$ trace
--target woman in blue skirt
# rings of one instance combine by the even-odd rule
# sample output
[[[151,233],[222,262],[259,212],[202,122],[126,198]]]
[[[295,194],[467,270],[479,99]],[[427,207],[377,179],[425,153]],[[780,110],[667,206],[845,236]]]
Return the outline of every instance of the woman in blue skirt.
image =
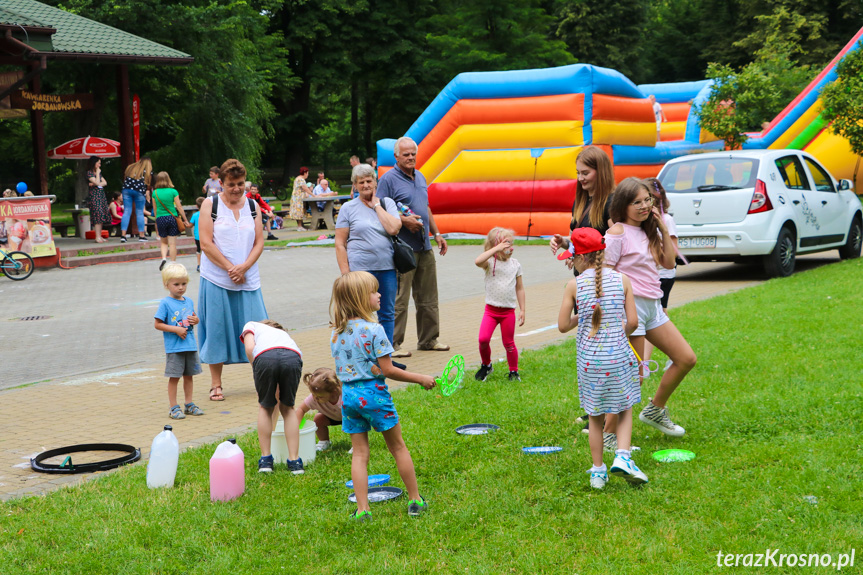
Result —
[[[200,324],[199,329],[201,363],[209,364],[211,376],[210,400],[224,401],[221,376],[224,364],[247,363],[245,349],[240,337],[243,327],[247,322],[268,319],[261,291],[257,261],[263,252],[264,242],[261,214],[258,210],[253,216],[252,207],[245,194],[246,169],[237,159],[228,159],[219,169],[223,188],[221,192],[205,200],[201,206],[199,220],[199,234],[202,253],[200,270],[199,305]]]

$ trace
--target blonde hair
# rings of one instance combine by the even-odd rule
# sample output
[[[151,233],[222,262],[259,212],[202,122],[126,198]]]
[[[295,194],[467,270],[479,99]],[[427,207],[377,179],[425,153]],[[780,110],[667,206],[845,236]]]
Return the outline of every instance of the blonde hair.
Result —
[[[188,273],[184,265],[175,262],[171,262],[164,267],[161,273],[163,284],[166,286],[171,279],[184,279],[188,281],[189,277]]]
[[[174,184],[173,184],[169,175],[166,171],[162,171],[157,174],[155,178],[154,188],[174,188]]]
[[[287,332],[287,330],[280,324],[274,320],[270,319],[265,319],[258,322],[259,323]]]
[[[31,191],[27,190],[23,195],[23,196],[28,197],[33,197],[34,195],[35,194]]]
[[[501,227],[494,227],[489,231],[486,239],[483,245],[483,250],[487,251],[499,244],[506,239],[513,241],[515,234],[514,230]],[[498,252],[493,257],[501,261],[506,261],[511,257],[512,253]],[[487,260],[480,265],[484,270],[488,271],[489,265],[489,261]]]
[[[335,280],[330,303],[330,326],[338,333],[342,333],[346,330],[348,320],[358,318],[371,322],[375,322],[374,311],[371,307],[370,295],[378,290],[378,281],[373,275],[365,271],[353,271],[343,275]]]
[[[124,176],[133,179],[144,179],[146,185],[149,187],[151,182],[152,168],[152,164],[149,157],[142,157],[139,161],[129,165],[124,172]]]
[[[304,374],[303,381],[312,394],[316,394],[331,393],[335,391],[341,391],[342,383],[332,369],[328,368],[317,368],[314,372]]]
[[[605,206],[609,197],[614,192],[614,177],[612,163],[605,151],[596,146],[585,146],[578,155],[576,161],[580,161],[588,167],[596,171],[596,176],[589,218],[590,226],[596,229],[603,228],[607,223],[604,217]],[[573,207],[571,227],[577,227],[582,218],[587,205],[591,200],[586,190],[582,188],[581,183],[577,181],[575,200]]]

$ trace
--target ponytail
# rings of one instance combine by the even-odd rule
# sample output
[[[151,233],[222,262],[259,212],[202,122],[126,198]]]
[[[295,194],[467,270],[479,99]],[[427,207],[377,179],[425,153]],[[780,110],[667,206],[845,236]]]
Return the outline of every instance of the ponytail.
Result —
[[[603,276],[604,250],[594,252],[595,282],[595,295],[596,301],[592,317],[591,329],[587,337],[594,337],[597,333],[600,327],[602,318],[602,309],[600,303],[601,298],[603,295]]]

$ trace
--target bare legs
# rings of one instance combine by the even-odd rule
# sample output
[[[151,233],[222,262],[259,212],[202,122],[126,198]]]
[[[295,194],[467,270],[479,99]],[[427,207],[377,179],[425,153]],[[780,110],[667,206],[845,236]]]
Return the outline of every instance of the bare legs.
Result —
[[[669,399],[680,383],[696,364],[697,358],[691,347],[671,321],[646,332],[646,339],[656,347],[666,354],[673,363],[663,375],[658,388],[652,400],[653,405],[664,409]],[[630,341],[633,347],[640,357],[644,357],[645,336],[631,336]],[[606,416],[605,432],[616,433],[618,425],[618,416]],[[618,446],[621,440],[618,436]]]
[[[212,399],[215,397],[217,401],[223,399],[222,388],[222,372],[224,364],[222,362],[217,364],[209,364],[209,368],[211,376],[211,387],[210,398]],[[218,392],[214,392],[213,390],[218,390]]]
[[[284,421],[284,432],[288,448],[289,456],[290,461],[298,459],[298,448],[299,438],[298,421],[296,416],[296,412],[293,407],[278,403],[278,407]],[[267,408],[263,406],[259,405],[258,418],[258,426],[259,444],[261,451],[261,455],[265,457],[271,454],[271,438],[274,427],[273,421],[278,418],[273,416],[276,414],[276,407]]]
[[[102,238],[102,223],[93,224],[93,228],[95,233],[95,243],[103,243],[107,241]]]
[[[168,385],[169,407],[173,407],[174,405],[178,405],[177,396],[179,378],[169,378]],[[185,398],[185,403],[193,403],[193,376],[183,376],[183,387]]]
[[[351,438],[353,449],[351,471],[357,503],[357,512],[369,511],[368,492],[368,470],[369,453],[368,432],[351,434]],[[399,474],[406,488],[410,500],[420,500],[414,466],[409,452],[402,437],[400,423],[392,428],[382,433],[389,449],[395,460]]]
[[[170,256],[171,262],[176,261],[177,250],[176,243],[176,236],[160,237],[160,246],[162,259],[165,260]]]

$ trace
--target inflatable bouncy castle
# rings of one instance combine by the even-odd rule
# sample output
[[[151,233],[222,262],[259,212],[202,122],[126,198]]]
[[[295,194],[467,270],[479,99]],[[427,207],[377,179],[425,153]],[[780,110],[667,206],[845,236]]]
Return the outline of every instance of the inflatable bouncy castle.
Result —
[[[429,203],[440,231],[484,234],[495,225],[512,228],[520,235],[545,235],[567,231],[576,187],[575,159],[583,145],[595,145],[604,149],[613,160],[616,181],[631,176],[648,177],[657,175],[664,162],[682,155],[724,149],[719,139],[701,129],[696,107],[708,99],[711,81],[636,85],[617,71],[585,64],[544,69],[458,74],[439,94],[405,134],[418,143],[417,165],[429,183]],[[751,134],[743,148],[791,148],[808,150],[838,178],[851,178],[856,159],[845,140],[828,132],[820,113],[820,88],[836,79],[835,67],[847,52],[856,49],[863,32],[862,28],[834,59],[761,133]],[[381,174],[395,165],[394,138],[377,141],[378,166]],[[668,120],[661,125],[660,141],[656,141],[656,122],[648,96],[654,94]]]

